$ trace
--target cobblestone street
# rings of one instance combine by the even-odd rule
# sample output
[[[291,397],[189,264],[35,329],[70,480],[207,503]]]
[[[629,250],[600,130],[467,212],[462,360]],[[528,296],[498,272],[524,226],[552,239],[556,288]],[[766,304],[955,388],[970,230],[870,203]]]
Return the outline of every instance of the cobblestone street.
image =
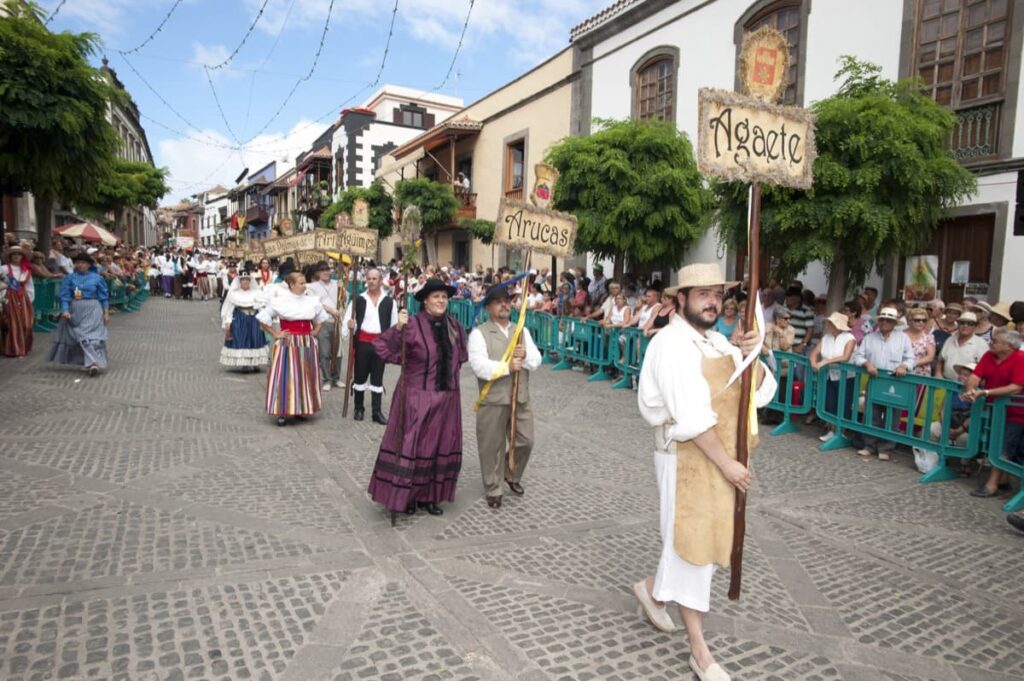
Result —
[[[629,586],[655,568],[659,545],[650,431],[638,416],[634,394],[543,367],[531,380],[538,441],[520,499],[507,494],[501,510],[489,510],[482,496],[471,407],[477,384],[466,366],[463,373],[464,461],[458,500],[441,517],[401,516],[397,530],[364,493],[382,429],[371,422],[341,421],[342,391],[326,392],[322,414],[304,423],[279,429],[263,411],[263,374],[232,374],[218,366],[217,304],[150,299],[136,314],[117,314],[111,322],[110,372],[96,379],[43,364],[50,337],[37,334],[35,351],[27,360],[0,360],[0,386],[5,396],[0,425],[0,680],[57,679],[268,679],[284,681],[475,679],[688,679],[686,636],[661,634],[640,617]],[[969,480],[920,486],[909,455],[897,455],[895,463],[863,462],[850,451],[818,453],[816,431],[765,439],[756,453],[742,600],[727,601],[728,572],[718,572],[708,625],[710,647],[735,680],[1018,681],[1024,677],[1024,592],[1019,585],[1024,539],[1006,524],[999,500],[971,499]],[[389,368],[384,384],[393,386],[398,371]]]

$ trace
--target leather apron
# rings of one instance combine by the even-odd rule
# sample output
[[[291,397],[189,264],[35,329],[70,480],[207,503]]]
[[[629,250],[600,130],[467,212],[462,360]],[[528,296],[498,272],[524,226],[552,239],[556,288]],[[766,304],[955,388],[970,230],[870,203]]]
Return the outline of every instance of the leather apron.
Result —
[[[730,564],[734,525],[735,488],[693,441],[677,442],[674,549],[681,558],[694,565],[716,564],[724,567]],[[736,439],[742,381],[728,382],[736,367],[732,356],[726,355],[718,358],[703,357],[701,366],[702,372],[712,396],[712,408],[719,420],[714,428],[729,458],[736,459]],[[747,451],[752,452],[757,445],[757,436],[749,435]],[[759,368],[754,376],[761,373]]]

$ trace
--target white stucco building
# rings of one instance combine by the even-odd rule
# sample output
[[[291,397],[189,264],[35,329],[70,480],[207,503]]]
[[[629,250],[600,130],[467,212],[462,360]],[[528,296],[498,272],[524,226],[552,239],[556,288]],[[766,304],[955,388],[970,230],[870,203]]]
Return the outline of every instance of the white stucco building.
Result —
[[[1024,201],[1024,106],[1018,106],[1024,24],[1024,0],[694,0],[620,0],[574,28],[571,35],[579,75],[574,86],[571,133],[588,135],[592,118],[656,117],[673,121],[695,140],[699,87],[737,88],[735,64],[744,32],[766,23],[784,31],[792,46],[793,67],[784,102],[804,106],[832,94],[839,57],[848,54],[881,65],[885,78],[923,77],[936,100],[952,109],[960,120],[950,145],[958,159],[978,177],[978,193],[943,220],[932,244],[921,253],[940,256],[939,294],[948,301],[964,296],[964,287],[950,284],[953,261],[970,261],[970,281],[990,284],[989,300],[1024,298],[1024,216],[1019,202]],[[691,261],[719,259],[730,273],[737,269],[736,255],[721,252],[713,232],[687,258]],[[902,284],[902,267],[895,261],[884,266],[884,294],[894,294]],[[823,268],[813,265],[803,277],[805,285],[818,292],[826,290]]]
[[[228,190],[218,185],[196,195],[197,200],[204,210],[202,221],[199,227],[199,240],[200,245],[207,247],[223,244],[226,234],[226,228],[228,223],[230,203],[228,196]]]
[[[361,107],[344,110],[333,131],[332,148],[334,162],[334,188],[339,191],[351,186],[370,186],[380,161],[386,154],[448,118],[463,108],[463,99],[387,84],[371,96]]]

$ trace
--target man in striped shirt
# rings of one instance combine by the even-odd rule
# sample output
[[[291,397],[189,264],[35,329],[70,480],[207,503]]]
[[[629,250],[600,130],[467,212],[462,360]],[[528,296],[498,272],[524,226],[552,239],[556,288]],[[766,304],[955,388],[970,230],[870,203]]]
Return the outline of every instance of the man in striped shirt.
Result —
[[[793,286],[786,290],[785,306],[790,313],[790,324],[795,332],[793,352],[799,354],[805,354],[810,342],[813,338],[814,310],[803,304],[802,292],[800,288]]]

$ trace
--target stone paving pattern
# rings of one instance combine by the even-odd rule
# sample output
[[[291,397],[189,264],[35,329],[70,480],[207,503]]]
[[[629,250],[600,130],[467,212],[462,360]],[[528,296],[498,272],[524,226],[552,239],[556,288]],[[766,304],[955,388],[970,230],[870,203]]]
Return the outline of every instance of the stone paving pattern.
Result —
[[[538,441],[521,499],[508,496],[501,511],[488,510],[482,496],[471,405],[477,386],[468,369],[463,373],[464,463],[458,498],[441,518],[401,516],[396,529],[364,493],[382,428],[340,419],[342,392],[326,392],[320,417],[281,429],[262,413],[264,375],[232,373],[219,367],[216,305],[154,299],[138,313],[114,315],[110,373],[95,379],[42,363],[50,337],[38,336],[36,353],[23,360],[0,359],[0,388],[6,397],[0,416],[0,680],[18,681],[54,679],[339,681],[392,680],[690,679],[685,636],[661,634],[639,617],[629,586],[655,568],[659,542],[650,433],[636,413],[635,394],[544,367],[531,380]],[[850,451],[822,454],[816,450],[818,429],[805,427],[800,434],[763,438],[755,459],[742,599],[727,601],[728,570],[718,571],[707,629],[710,645],[733,678],[747,680],[1018,681],[1024,677],[1024,599],[1018,575],[1024,556],[1024,539],[1005,524],[999,501],[969,498],[972,480],[920,486],[908,454],[891,463],[862,462]],[[398,371],[389,368],[385,384],[393,385]]]

